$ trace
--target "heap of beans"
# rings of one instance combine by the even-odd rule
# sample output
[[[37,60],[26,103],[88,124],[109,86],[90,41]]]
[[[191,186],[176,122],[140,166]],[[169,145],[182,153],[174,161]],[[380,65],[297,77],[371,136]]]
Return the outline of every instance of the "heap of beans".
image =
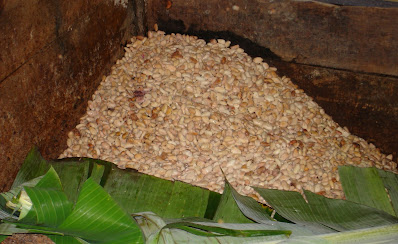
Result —
[[[69,133],[68,148],[59,158],[75,156],[99,158],[115,163],[121,168],[134,168],[141,172],[163,178],[179,180],[222,193],[224,184],[223,171],[229,181],[240,193],[255,197],[252,186],[290,190],[306,189],[329,197],[342,198],[343,194],[338,175],[338,166],[347,164],[365,167],[375,166],[382,169],[396,171],[396,163],[392,161],[392,155],[385,156],[373,145],[354,135],[334,122],[313,100],[287,78],[277,76],[275,68],[270,67],[259,57],[251,58],[238,46],[229,47],[231,42],[219,39],[206,42],[193,36],[175,34],[167,35],[163,32],[148,32],[148,37],[134,37],[125,49],[125,56],[114,65],[111,74],[104,79],[93,96],[86,113],[74,130]]]

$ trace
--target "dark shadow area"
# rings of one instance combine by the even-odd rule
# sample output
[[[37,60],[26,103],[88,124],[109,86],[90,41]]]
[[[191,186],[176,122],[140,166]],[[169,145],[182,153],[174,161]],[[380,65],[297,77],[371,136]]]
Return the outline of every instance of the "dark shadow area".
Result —
[[[316,1],[335,5],[342,6],[353,6],[372,7],[391,8],[397,8],[398,6],[398,2],[394,2],[379,0],[331,0],[316,0]]]
[[[177,33],[185,34],[195,36],[208,42],[213,39],[223,39],[227,41],[231,41],[231,46],[235,45],[239,45],[248,54],[253,57],[261,57],[265,60],[276,60],[281,61],[280,57],[273,53],[269,48],[263,47],[248,39],[235,34],[235,33],[228,31],[219,31],[217,32],[213,31],[199,30],[194,26],[190,26],[186,32],[184,22],[180,20],[170,20],[170,21],[158,23],[159,29],[166,32],[166,34]]]

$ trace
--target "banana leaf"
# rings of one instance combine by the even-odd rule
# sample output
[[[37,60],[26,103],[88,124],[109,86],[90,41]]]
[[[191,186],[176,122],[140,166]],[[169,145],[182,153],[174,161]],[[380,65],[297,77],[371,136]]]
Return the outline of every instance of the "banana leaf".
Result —
[[[386,225],[398,224],[398,218],[383,211],[353,202],[337,199],[330,199],[304,190],[306,201],[299,192],[295,192],[256,188],[255,189],[275,210],[285,218],[297,224],[314,228],[324,229],[326,231],[331,230],[340,231],[344,231],[375,227]]]
[[[58,176],[54,169],[50,167],[49,171],[40,179],[34,187],[23,187],[29,198],[26,202],[31,201],[31,208],[24,218],[18,221],[3,220],[0,226],[0,235],[8,235],[11,233],[34,233],[49,234],[50,238],[58,243],[71,243],[84,240],[95,243],[142,243],[143,241],[140,229],[135,221],[121,208],[117,204],[102,187],[97,184],[94,180],[90,178],[85,181],[81,188],[75,205],[73,206],[62,189],[62,185]],[[24,220],[28,217],[28,221]]]
[[[291,232],[291,231],[272,229],[268,229],[268,226],[264,226],[259,224],[226,224],[203,222],[190,222],[183,220],[179,220],[166,224],[163,219],[150,212],[142,212],[133,215],[137,222],[141,228],[148,243],[159,244],[163,243],[167,244],[174,243],[229,243],[233,244],[248,243],[266,243],[283,240],[287,239]]]
[[[361,204],[381,210],[395,216],[398,216],[398,175],[391,172],[384,171],[374,168],[361,168],[350,166],[339,166],[339,172],[341,181],[344,191],[347,200]]]
[[[53,227],[57,226],[65,220],[66,216],[68,216],[72,210],[72,203],[68,200],[66,195],[62,190],[62,186],[58,176],[52,166],[47,173],[40,179],[34,187],[29,187],[27,186],[23,187],[30,199],[32,203],[33,207],[28,215],[32,214],[30,219],[34,219],[34,223]],[[28,218],[24,218],[24,223],[27,223],[26,220]],[[51,205],[46,203],[51,202]],[[53,218],[54,215],[57,218]]]
[[[116,203],[102,187],[89,178],[83,185],[77,201],[72,212],[56,229],[70,235],[77,236],[87,240],[116,243],[116,241],[122,243],[141,243],[142,241],[141,232],[137,225],[125,211],[121,208]]]
[[[58,174],[64,188],[64,192],[72,203],[76,202],[78,194],[85,180],[92,176],[93,180],[96,171],[99,175],[95,175],[95,181],[100,184],[123,209],[128,213],[151,211],[164,218],[205,217],[209,219],[213,218],[220,201],[221,195],[203,188],[193,186],[189,184],[177,181],[174,182],[143,174],[131,169],[121,170],[115,165],[105,161],[87,158],[70,158],[61,160],[49,161],[44,160],[36,148],[33,148],[29,153],[14,181],[13,188],[17,187],[24,182],[28,181],[45,174],[49,169],[51,165]]]
[[[340,178],[347,200],[331,199],[312,193],[308,191],[304,191],[305,199],[297,192],[281,191],[269,189],[254,188],[277,212],[285,218],[297,224],[314,228],[324,231],[345,231],[356,230],[375,227],[393,225],[398,223],[395,210],[398,205],[397,199],[398,193],[398,177],[395,173],[374,169],[376,168],[361,168],[350,166],[341,166],[339,169]]]
[[[239,206],[234,197],[233,192],[236,192],[225,179],[225,185],[223,194],[221,198],[220,203],[218,207],[214,217],[213,220],[220,223],[253,223],[255,222],[246,217]],[[261,206],[257,203],[258,207],[262,208],[261,207]],[[236,213],[232,215],[230,213]]]
[[[289,239],[289,231],[279,231],[272,232],[276,235],[260,236],[255,236],[256,231],[271,231],[276,227],[259,224],[208,223],[194,222],[193,224],[208,226],[206,228],[216,227],[213,229],[227,229],[231,231],[236,230],[236,234],[241,232],[242,229],[252,231],[247,231],[254,235],[245,237],[232,235],[228,236],[214,235],[216,236],[207,236],[200,234],[195,235],[193,231],[183,231],[182,229],[172,228],[172,224],[167,224],[159,217],[152,213],[145,212],[133,214],[142,229],[148,243],[214,243],[229,243],[233,244],[248,243],[276,243],[303,244],[316,243],[323,244],[327,243],[332,244],[338,243],[343,244],[359,243],[363,244],[378,243],[389,243],[394,244],[398,238],[398,225],[383,226],[343,232],[336,232],[325,234],[310,234],[296,235],[292,234]],[[294,224],[280,222],[284,225],[294,226]]]
[[[385,226],[369,228],[351,231],[339,232],[328,234],[309,236],[303,236],[291,238],[278,243],[289,244],[334,244],[338,243],[341,244],[350,244],[354,243],[367,244],[383,243],[384,244],[396,244],[398,239],[398,225],[392,225],[388,226]]]
[[[232,193],[237,191],[230,188],[227,182],[223,196],[215,192],[178,181],[170,181],[139,173],[135,170],[127,169],[123,170],[118,168],[113,164],[105,161],[87,158],[70,158],[61,160],[49,161],[44,160],[36,148],[32,148],[24,162],[14,182],[13,187],[17,187],[22,183],[45,174],[51,165],[58,174],[64,188],[64,191],[72,203],[76,203],[76,198],[84,181],[90,176],[93,180],[96,171],[100,173],[95,177],[95,181],[100,184],[125,211],[130,214],[140,212],[151,211],[163,218],[174,218],[195,217],[218,220],[226,222],[243,223],[254,223],[242,214],[239,209]],[[265,213],[261,213],[263,218],[269,218],[271,212]],[[260,204],[251,202],[261,208]]]
[[[233,198],[236,206],[239,208],[243,215],[257,223],[269,223],[269,221],[279,221],[283,222],[292,223],[285,219],[269,207],[264,205],[260,204],[252,198],[245,196],[239,194],[229,183],[225,178],[225,188],[230,191]],[[225,193],[224,189],[223,198]],[[273,214],[273,217],[270,216]],[[236,223],[238,222],[233,222]]]
[[[129,243],[132,237],[131,232],[137,237],[141,232],[147,243],[323,243],[351,243],[355,240],[365,243],[375,242],[390,243],[397,237],[397,217],[388,212],[388,206],[395,210],[397,183],[396,175],[391,175],[383,171],[377,172],[391,200],[390,205],[376,203],[366,205],[369,199],[376,202],[378,198],[356,198],[368,200],[360,202],[330,199],[305,191],[305,200],[299,193],[255,188],[274,209],[283,221],[291,221],[291,223],[281,222],[269,217],[269,211],[264,209],[252,199],[238,194],[227,182],[222,196],[211,191],[180,182],[173,182],[142,174],[132,170],[121,170],[114,165],[105,161],[82,158],[74,158],[66,160],[47,161],[43,160],[37,150],[33,149],[29,154],[22,167],[14,183],[14,192],[3,194],[0,198],[1,207],[22,189],[27,190],[39,207],[33,207],[27,216],[29,221],[25,223],[15,223],[15,214],[4,210],[0,214],[4,217],[0,229],[11,231],[15,229],[23,233],[45,233],[57,243],[97,243],[93,238],[100,238],[99,243]],[[129,231],[124,232],[122,227],[117,227],[118,239],[109,239],[106,230],[101,230],[102,225],[107,226],[111,229],[116,227],[95,220],[96,216],[107,211],[103,208],[92,212],[87,221],[82,216],[91,211],[89,205],[94,205],[102,199],[111,202],[119,214],[131,220],[130,213],[145,212],[133,215],[136,223],[140,226],[140,231]],[[36,190],[45,196],[56,196],[59,202],[69,202],[73,207],[72,213],[60,216],[60,220],[48,220],[44,208],[40,209],[40,197],[35,198]],[[124,217],[124,227],[130,228],[134,226]],[[95,192],[92,196],[102,196],[94,201],[91,197],[81,198],[86,195],[90,196],[91,192]],[[40,220],[41,226],[32,226],[31,220]],[[50,174],[59,175],[59,180],[55,179]],[[343,188],[350,187],[354,183],[347,183]],[[341,174],[340,179],[352,176]],[[210,220],[219,220],[224,223],[215,223]],[[102,231],[95,235],[96,227]],[[46,174],[38,180],[33,178]],[[53,206],[49,210],[56,214]],[[361,174],[364,178],[370,174]]]
[[[0,233],[4,235],[12,233],[39,233],[46,234],[57,243],[77,243],[81,242],[94,243],[139,243],[142,241],[141,236],[141,231],[137,228],[136,224],[113,200],[97,183],[101,177],[98,177],[106,171],[103,168],[94,166],[96,169],[91,172],[91,177],[86,180],[78,191],[79,195],[72,209],[72,203],[68,200],[66,195],[63,191],[61,180],[52,166],[44,176],[29,181],[30,182],[38,182],[34,185],[26,186],[22,183],[16,188],[26,191],[32,203],[32,207],[27,214],[29,221],[24,221],[14,222],[4,221],[0,226],[9,228]],[[243,237],[263,238],[264,236],[281,235],[290,235],[291,231],[259,229],[247,229],[247,226],[241,226],[243,229],[226,228],[222,226],[208,226],[209,222],[201,223],[196,223],[185,220],[179,220],[164,225],[162,228],[184,230],[182,237],[188,234],[202,236],[208,238],[216,238],[226,237],[227,239],[231,237],[238,237],[237,243],[241,243]],[[14,196],[21,194],[13,189]],[[181,192],[181,184],[176,193]]]

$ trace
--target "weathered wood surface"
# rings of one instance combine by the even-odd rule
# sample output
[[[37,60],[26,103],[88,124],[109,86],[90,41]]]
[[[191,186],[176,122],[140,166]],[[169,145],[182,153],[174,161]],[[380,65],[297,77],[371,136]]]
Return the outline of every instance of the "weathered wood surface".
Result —
[[[13,0],[0,3],[0,149],[0,191],[6,190],[11,184],[24,158],[31,147],[36,144],[45,157],[55,158],[65,149],[66,133],[74,127],[85,112],[88,100],[98,86],[102,76],[106,74],[114,63],[123,53],[123,47],[133,34],[144,34],[144,0],[129,1],[128,8],[109,0],[82,1],[78,0],[64,1],[54,1],[50,0],[38,1]]]
[[[398,75],[398,8],[383,8],[340,6],[317,2],[284,0],[280,1],[258,0],[225,1],[215,0],[184,0],[162,1],[153,0],[148,2],[148,26],[158,23],[161,28],[172,20],[180,22],[182,31],[196,31],[200,30],[215,31],[230,31],[238,35],[249,39],[261,46],[267,47],[284,60],[299,63],[371,73]],[[172,3],[170,8],[166,8],[167,2]]]

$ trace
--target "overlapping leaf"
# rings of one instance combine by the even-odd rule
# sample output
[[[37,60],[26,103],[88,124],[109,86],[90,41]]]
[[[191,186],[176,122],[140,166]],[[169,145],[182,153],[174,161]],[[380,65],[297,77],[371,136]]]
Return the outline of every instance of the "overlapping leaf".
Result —
[[[233,192],[237,192],[230,186],[230,184],[226,181],[223,194],[221,198],[221,200],[214,217],[213,220],[223,223],[254,223],[253,221],[249,219],[243,214],[238,205],[234,198],[233,193]],[[259,205],[257,206],[261,208]],[[243,195],[242,198],[244,198]],[[230,214],[233,213],[235,214]]]
[[[194,217],[205,217],[211,219],[214,215],[220,200],[221,195],[203,188],[193,186],[189,184],[181,182],[174,182],[139,173],[134,170],[123,170],[118,168],[114,164],[100,160],[85,158],[72,158],[48,162],[43,159],[35,147],[29,153],[21,169],[16,178],[14,185],[18,185],[21,182],[27,181],[46,173],[50,166],[54,167],[62,183],[64,191],[70,201],[75,203],[81,187],[85,180],[90,176],[105,189],[120,206],[128,213],[151,211],[162,217],[171,218]],[[34,168],[33,173],[27,173],[24,171],[29,171]]]
[[[271,216],[273,212],[272,208],[260,206],[260,204],[252,198],[245,196],[239,194],[229,183],[225,178],[225,188],[230,191],[235,201],[235,203],[239,208],[242,213],[248,218],[258,223],[269,223],[269,221],[274,221],[276,220],[284,222],[290,222],[285,219],[278,214],[274,212],[274,219]]]
[[[14,185],[17,193],[23,186],[27,191],[35,206],[26,218],[31,221],[24,223],[16,223],[7,222],[0,225],[0,233],[22,232],[47,233],[49,237],[57,243],[131,243],[143,241],[141,233],[146,237],[148,243],[243,243],[278,243],[325,243],[338,241],[342,243],[350,243],[354,240],[360,240],[362,244],[377,241],[389,243],[397,238],[398,221],[396,217],[398,193],[398,179],[396,174],[378,170],[359,171],[355,168],[342,169],[340,178],[349,201],[330,199],[305,191],[306,201],[299,193],[255,188],[274,209],[285,218],[275,218],[283,221],[290,220],[296,224],[276,221],[253,199],[238,194],[227,182],[222,197],[216,193],[180,182],[173,182],[142,174],[132,170],[120,170],[114,165],[100,160],[88,159],[72,159],[50,162],[44,161],[36,150],[32,150],[18,175]],[[32,181],[29,186],[23,183],[43,174],[51,169],[41,180]],[[134,222],[129,214],[143,211],[151,211],[155,212],[136,214]],[[62,202],[76,205],[69,211],[71,205],[64,208],[60,206]],[[32,226],[31,220],[44,224],[41,226]],[[3,218],[10,215],[10,211],[1,211]],[[0,197],[0,205],[4,208],[5,200]],[[44,202],[51,200],[53,206],[46,206]],[[235,223],[214,223],[212,219],[218,221]],[[2,195],[9,199],[11,195]],[[53,178],[57,173],[60,178]],[[141,225],[141,231],[136,224]],[[174,218],[168,220],[161,218]]]
[[[115,240],[116,237],[128,237],[130,241],[134,241],[138,243],[143,240],[141,238],[141,233],[137,225],[132,220],[130,216],[125,213],[103,189],[90,178],[83,184],[80,195],[72,212],[62,224],[57,227],[58,230],[71,235],[78,236],[86,240],[103,241],[108,241]]]
[[[264,189],[254,188],[272,207],[284,217],[295,223],[321,228],[328,230],[345,231],[394,224],[398,223],[398,218],[376,209],[363,205],[347,201],[336,199],[331,199],[312,193],[308,191],[304,191],[308,204],[304,199],[299,192],[280,191],[269,189]]]
[[[265,243],[268,241],[284,240],[290,235],[291,231],[277,230],[270,230],[265,226],[257,224],[224,224],[204,222],[191,222],[174,220],[176,221],[166,224],[161,218],[149,212],[133,214],[143,231],[148,243],[167,243],[165,244],[174,243],[229,243],[233,244],[248,243]]]
[[[362,168],[350,166],[339,166],[339,172],[346,199],[354,202],[378,209],[395,216],[398,216],[398,175],[391,172],[382,171],[375,168]]]
[[[42,224],[49,227],[55,227],[62,223],[65,219],[70,213],[72,209],[72,203],[68,200],[66,195],[62,190],[62,186],[59,178],[55,170],[51,167],[49,171],[40,179],[34,187],[23,187],[29,197],[33,205],[32,210],[36,218],[34,222],[37,224]]]
[[[134,220],[121,208],[117,204],[94,180],[90,178],[85,181],[81,188],[76,204],[72,211],[72,203],[68,200],[66,195],[62,190],[62,186],[55,170],[51,167],[49,171],[40,179],[34,187],[24,187],[33,204],[27,216],[29,221],[26,221],[24,217],[21,221],[13,223],[7,222],[0,224],[1,235],[8,235],[11,233],[38,233],[51,234],[51,238],[61,243],[63,242],[68,243],[68,240],[75,240],[82,239],[103,243],[142,243],[143,241],[140,229]]]

